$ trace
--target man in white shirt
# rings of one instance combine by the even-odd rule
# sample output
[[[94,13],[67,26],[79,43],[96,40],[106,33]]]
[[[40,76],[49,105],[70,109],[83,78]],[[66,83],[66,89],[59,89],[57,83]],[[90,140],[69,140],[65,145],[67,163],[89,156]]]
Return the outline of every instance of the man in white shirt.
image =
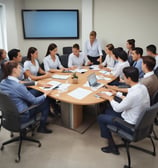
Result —
[[[128,89],[128,93],[127,96],[123,98],[123,99],[119,104],[118,102],[114,100],[114,96],[116,93],[112,96],[107,96],[109,95],[99,93],[98,95],[106,100],[110,100],[109,101],[111,105],[112,106],[105,110],[105,114],[102,114],[98,116],[98,122],[100,127],[101,133],[101,137],[106,138],[108,141],[108,146],[106,147],[102,147],[101,150],[106,153],[120,154],[119,153],[119,152],[112,137],[110,130],[107,127],[108,124],[112,125],[116,125],[113,121],[114,117],[119,117],[126,121],[128,124],[135,125],[141,113],[145,110],[150,106],[150,100],[147,88],[143,85],[138,83],[139,75],[138,69],[134,67],[127,67],[123,69],[125,83],[131,86],[132,87]]]
[[[90,34],[89,39],[90,37],[90,39],[86,41],[85,45],[85,49],[84,52],[86,56],[87,56],[89,60],[89,64],[101,64],[102,60],[102,50],[99,42],[96,38],[96,33],[97,32],[94,31],[90,32]]]
[[[147,55],[154,57],[156,61],[156,66],[155,64],[154,71],[158,66],[158,55],[156,51],[156,46],[152,44],[150,45],[149,45],[146,47]]]
[[[88,61],[83,53],[80,52],[80,48],[78,44],[74,44],[72,48],[72,52],[69,56],[68,63],[68,67],[73,69],[79,67],[80,67],[87,64],[87,60]]]

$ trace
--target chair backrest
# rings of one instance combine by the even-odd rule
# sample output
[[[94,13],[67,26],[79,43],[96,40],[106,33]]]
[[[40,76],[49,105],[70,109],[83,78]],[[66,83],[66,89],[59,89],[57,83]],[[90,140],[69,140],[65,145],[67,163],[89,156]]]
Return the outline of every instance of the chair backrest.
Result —
[[[154,71],[155,74],[158,78],[158,66]]]
[[[62,65],[66,68],[68,68],[68,61],[69,55],[68,54],[64,54],[64,55],[59,56],[60,61]]]
[[[20,128],[20,114],[17,109],[15,105],[7,95],[1,92],[0,93],[0,110],[2,114],[2,120],[1,125],[6,129],[13,132],[19,132]]]
[[[158,89],[154,94],[152,98],[151,99],[151,105],[152,105],[158,102]]]
[[[72,53],[72,47],[63,47],[63,54],[68,54],[68,55]]]
[[[147,111],[142,112],[135,126],[134,141],[140,140],[143,139],[151,134],[153,126],[154,121],[156,116],[158,112],[158,103],[155,104],[146,110]]]

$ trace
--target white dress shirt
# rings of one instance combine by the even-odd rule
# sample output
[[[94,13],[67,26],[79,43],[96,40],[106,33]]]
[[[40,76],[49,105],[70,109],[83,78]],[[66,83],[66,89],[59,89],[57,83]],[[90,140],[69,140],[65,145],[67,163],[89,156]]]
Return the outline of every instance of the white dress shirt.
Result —
[[[43,61],[44,65],[44,67],[45,71],[49,71],[51,69],[63,68],[63,66],[62,66],[60,61],[58,57],[59,56],[55,56],[55,60],[54,62],[50,55],[49,55],[45,57]]]
[[[8,79],[12,80],[18,83],[19,83],[19,79],[13,76],[8,76]]]
[[[107,55],[106,56],[106,57],[103,63],[101,64],[104,66],[110,67],[114,67],[115,60],[114,62],[114,60],[111,56]]]
[[[32,63],[30,60],[28,60],[24,62],[24,71],[25,71],[29,70],[33,76],[34,75],[37,76],[39,69],[39,64],[37,60],[35,60],[35,65],[33,64]]]
[[[128,93],[126,97],[123,99],[121,103],[119,103],[114,100],[113,100],[110,102],[113,109],[117,112],[122,112],[121,117],[127,122],[131,124],[136,124],[137,121],[141,113],[149,107],[150,107],[150,99],[147,88],[143,85],[138,83],[138,84],[135,85],[128,89]]]
[[[87,63],[87,61],[85,55],[83,53],[79,53],[79,56],[77,56],[72,53],[69,55],[68,63],[68,67],[76,66],[78,66],[76,67],[81,66]]]
[[[150,72],[148,72],[144,74],[144,78],[150,77],[150,76],[154,74],[154,72],[152,71]]]
[[[126,67],[130,66],[128,61],[122,62],[120,61],[117,63],[116,64],[111,72],[114,76],[119,77],[122,79],[123,79],[123,69]]]
[[[95,40],[91,46],[90,40],[87,40],[85,44],[85,51],[84,52],[86,56],[88,55],[92,57],[95,57],[102,56],[102,50],[99,42],[96,38]]]
[[[155,55],[156,64],[154,68],[154,71],[158,66],[158,54],[156,57]]]

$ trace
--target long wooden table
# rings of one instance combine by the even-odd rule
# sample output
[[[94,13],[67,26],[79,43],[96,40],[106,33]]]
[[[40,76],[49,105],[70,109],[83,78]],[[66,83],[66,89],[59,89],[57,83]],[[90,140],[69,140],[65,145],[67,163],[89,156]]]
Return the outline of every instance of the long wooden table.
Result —
[[[78,84],[72,84],[72,78],[71,80],[72,73],[57,73],[59,75],[60,74],[65,75],[69,75],[71,76],[67,79],[66,80],[60,79],[49,78],[39,81],[38,82],[42,84],[45,84],[51,81],[58,81],[62,83],[67,83],[71,84],[66,92],[60,93],[60,95],[58,94],[58,90],[52,90],[51,94],[49,94],[50,97],[55,99],[61,101],[61,105],[62,119],[65,126],[72,129],[76,129],[81,125],[83,118],[83,106],[86,105],[93,105],[101,103],[106,100],[104,100],[96,97],[96,96],[94,95],[104,89],[103,88],[99,88],[99,89],[95,91],[90,87],[87,87],[83,85],[87,82],[87,78],[91,73],[95,73],[97,75],[101,75],[103,74],[99,73],[99,70],[91,70],[87,68],[89,67],[83,67],[88,69],[88,71],[84,73],[76,73],[78,77]],[[80,100],[72,97],[73,96],[68,95],[68,93],[74,90],[79,87],[82,88],[93,91],[89,95]],[[106,84],[114,80],[116,78],[113,76],[108,76],[112,79],[110,81],[104,80],[99,80],[98,82],[105,84]],[[42,92],[44,92],[44,90],[37,86],[33,86],[31,87]],[[51,74],[53,75],[56,74],[56,73]]]

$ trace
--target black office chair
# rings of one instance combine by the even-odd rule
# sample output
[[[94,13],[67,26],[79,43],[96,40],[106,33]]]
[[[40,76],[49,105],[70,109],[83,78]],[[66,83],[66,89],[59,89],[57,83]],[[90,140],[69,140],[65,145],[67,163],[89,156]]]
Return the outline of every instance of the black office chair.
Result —
[[[63,47],[63,55],[67,54],[68,55],[72,53],[72,47]]]
[[[155,74],[158,78],[158,66],[154,71]]]
[[[68,61],[69,55],[68,54],[64,54],[64,55],[59,56],[60,61],[62,65],[66,68],[68,68]]]
[[[142,151],[152,155],[155,156],[156,156],[156,151],[154,142],[151,136],[151,132],[152,134],[154,120],[157,114],[158,110],[158,103],[156,103],[145,111],[146,112],[142,112],[135,126],[133,126],[129,124],[120,118],[115,118],[114,120],[119,126],[108,125],[108,128],[113,132],[114,132],[121,137],[124,143],[125,144],[117,145],[119,147],[126,147],[126,149],[128,160],[128,165],[125,165],[124,168],[131,168],[131,161],[129,148],[131,147]],[[153,147],[153,151],[150,151],[140,147],[129,144],[132,142],[137,142],[144,139],[144,138],[149,137],[151,141]],[[131,134],[124,130],[126,129],[121,129],[121,126],[125,127],[130,130]]]
[[[151,105],[153,105],[158,102],[158,90],[157,90],[151,99]],[[155,131],[153,127],[153,131],[154,139],[157,140],[158,140],[158,136],[157,136]],[[158,112],[155,119],[155,125],[158,125]]]
[[[103,53],[102,57],[102,61],[103,63],[106,57],[106,54],[104,50],[102,50],[102,55]]]
[[[20,113],[18,111],[15,105],[7,95],[1,92],[0,93],[0,111],[2,112],[2,116],[1,123],[2,127],[12,132],[18,132],[19,134],[19,136],[11,139],[3,143],[2,142],[1,150],[3,150],[5,145],[9,144],[16,141],[19,141],[18,154],[17,159],[16,157],[15,162],[20,162],[21,156],[21,151],[22,141],[24,140],[33,142],[38,143],[39,148],[41,145],[40,141],[39,141],[27,136],[27,134],[28,132],[33,130],[39,122],[39,117],[36,117],[36,116],[32,118],[27,122],[23,124],[22,125],[20,119],[22,115],[32,109],[37,107],[37,105],[34,105],[30,107],[24,111]]]

